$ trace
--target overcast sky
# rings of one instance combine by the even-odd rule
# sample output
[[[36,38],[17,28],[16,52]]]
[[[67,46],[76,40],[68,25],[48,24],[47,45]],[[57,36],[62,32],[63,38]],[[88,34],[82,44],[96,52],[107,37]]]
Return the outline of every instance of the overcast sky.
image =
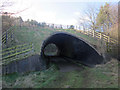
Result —
[[[5,9],[6,11],[13,12],[22,11],[22,12],[18,14],[16,14],[16,16],[20,16],[24,19],[23,20],[31,19],[35,20],[39,22],[53,23],[57,24],[72,25],[72,24],[74,25],[78,25],[79,17],[82,16],[85,11],[86,10],[90,7],[92,6],[93,7],[99,9],[101,5],[104,5],[106,1],[107,2],[118,2],[118,0],[10,0],[8,1],[13,1],[16,3],[12,4],[14,5]],[[87,18],[85,15],[84,18]],[[23,11],[21,10],[25,10]]]

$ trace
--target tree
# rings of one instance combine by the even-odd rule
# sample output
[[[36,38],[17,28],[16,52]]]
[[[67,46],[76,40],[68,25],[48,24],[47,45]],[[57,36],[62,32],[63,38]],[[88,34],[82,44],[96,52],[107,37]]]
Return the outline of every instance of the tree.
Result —
[[[4,12],[4,10],[8,7],[12,6],[14,3],[15,2],[11,2],[8,0],[4,0],[0,2],[0,12],[1,10],[0,14],[3,16],[1,16],[2,20],[1,18],[2,22],[2,32],[4,32],[8,29],[13,25],[13,18],[10,17],[10,15],[8,15],[8,12]]]
[[[14,19],[7,15],[2,15],[2,32],[4,32],[10,28],[12,26],[13,26]]]
[[[1,0],[0,5],[0,10],[2,11],[6,9],[6,7],[10,7],[11,6],[15,3],[13,2],[8,1],[10,0],[2,0],[4,1]]]
[[[46,26],[46,23],[44,22],[42,22],[41,26],[44,27]]]
[[[107,30],[109,30],[112,24],[112,20],[110,16],[110,9],[109,11],[110,6],[107,2],[104,6],[101,6],[100,10],[97,16],[96,21],[97,22],[96,25],[98,26],[99,30],[104,32],[105,34]]]
[[[106,34],[107,34],[115,38],[119,37],[118,36],[118,8],[117,4],[113,4],[112,6],[112,3],[108,4],[107,2],[104,6],[101,6],[100,10],[97,16],[96,20],[97,24],[96,22],[97,26],[99,26],[99,30],[105,33]]]
[[[95,8],[92,6],[87,5],[89,6],[84,13],[84,15],[82,16],[80,16],[79,22],[82,27],[83,25],[83,29],[86,30],[86,29],[95,30],[97,29],[96,23],[96,19],[98,11],[97,8]]]
[[[111,2],[109,10],[110,14],[111,22],[111,26],[109,30],[106,31],[111,35],[109,36],[111,36],[115,38],[116,39],[118,39],[118,4],[112,4]]]
[[[63,29],[63,27],[64,26],[60,25],[60,29]]]
[[[23,21],[22,17],[19,16],[18,20],[20,28],[21,28]]]
[[[74,29],[74,26],[72,25],[70,25],[69,29]]]

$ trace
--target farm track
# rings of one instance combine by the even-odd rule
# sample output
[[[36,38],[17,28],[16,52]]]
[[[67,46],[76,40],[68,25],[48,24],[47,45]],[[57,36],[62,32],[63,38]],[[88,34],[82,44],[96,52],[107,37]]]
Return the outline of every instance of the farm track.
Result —
[[[73,63],[69,62],[59,62],[61,63],[57,63],[57,64],[59,68],[60,72],[68,72],[76,70],[78,71],[82,71],[84,68],[77,65]]]
[[[67,73],[73,71],[79,72],[76,74],[76,77],[82,76],[81,77],[82,79],[81,88],[90,87],[92,77],[89,76],[91,73],[89,69],[85,69],[82,65],[80,66],[71,62],[66,62],[68,61],[64,62],[58,62],[56,63],[58,67],[60,72],[62,73],[66,73],[67,71]],[[77,78],[76,80],[75,78],[75,82],[78,82]],[[81,75],[80,74],[81,72]]]

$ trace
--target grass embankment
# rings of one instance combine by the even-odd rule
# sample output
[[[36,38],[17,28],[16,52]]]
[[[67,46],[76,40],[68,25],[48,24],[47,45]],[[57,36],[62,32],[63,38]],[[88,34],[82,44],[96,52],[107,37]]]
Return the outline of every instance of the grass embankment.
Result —
[[[40,52],[40,48],[42,44],[43,41],[49,36],[51,36],[49,35],[55,32],[60,32],[58,31],[67,32],[73,34],[76,36],[83,38],[87,41],[93,44],[97,43],[96,42],[92,37],[89,37],[78,32],[71,30],[61,30],[63,29],[59,30],[55,29],[44,28],[38,27],[34,27],[34,29],[31,27],[32,28],[28,27],[23,27],[19,28],[16,28],[16,30],[14,30],[15,39],[17,43],[15,44],[24,43],[28,43],[32,42],[34,45],[35,53],[39,54]]]
[[[37,27],[33,29],[34,28],[26,27],[20,27],[22,28],[17,28],[14,32],[16,43],[16,44],[23,43],[31,43],[31,41],[34,45],[34,47],[35,53],[40,54],[40,48],[42,44],[43,40],[45,40],[46,37],[49,36],[50,33],[54,31],[52,29],[48,29]]]
[[[117,62],[116,60],[112,60],[112,61],[104,65],[99,65],[98,67],[94,68],[84,68],[84,69],[80,71],[76,70],[69,72],[59,72],[56,68],[54,64],[49,70],[38,72],[34,72],[28,73],[21,75],[23,74],[16,74],[16,73],[4,76],[3,77],[3,87],[22,88],[55,88],[117,88],[118,86],[118,71]]]
[[[84,69],[80,71],[76,70],[69,72],[61,72],[58,70],[57,70],[55,65],[54,65],[48,70],[38,72],[34,72],[23,74],[19,74],[15,73],[3,76],[3,87],[24,88],[30,88],[28,87],[37,88],[42,88],[40,87],[49,88],[114,88],[112,87],[117,88],[118,86],[118,68],[117,61],[115,60],[111,60],[110,62],[104,65],[99,65],[98,67],[94,68],[84,68]],[[43,28],[37,27],[33,29],[34,28],[25,27],[21,27],[21,29],[18,29],[14,31],[15,34],[16,44],[22,43],[26,43],[33,42],[35,51],[35,53],[40,54],[40,48],[42,44],[43,40],[49,36],[52,33],[59,30],[47,29],[49,28]],[[71,30],[65,30],[65,32],[68,32],[81,37],[91,42],[95,43],[95,41],[91,38],[87,36]],[[64,31],[62,30],[60,30],[60,31]]]

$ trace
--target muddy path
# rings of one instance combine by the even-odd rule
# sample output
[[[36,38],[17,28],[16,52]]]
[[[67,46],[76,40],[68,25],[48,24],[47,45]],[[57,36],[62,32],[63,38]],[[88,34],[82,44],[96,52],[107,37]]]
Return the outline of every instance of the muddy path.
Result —
[[[62,81],[64,77],[65,81],[61,83],[64,83],[65,85],[62,84],[61,86],[66,86],[66,82],[69,83],[71,82],[70,86],[68,83],[67,86],[74,88],[76,85],[76,87],[85,88],[89,88],[92,82],[92,78],[94,77],[91,77],[91,71],[89,69],[91,68],[87,67],[86,69],[86,66],[82,65],[78,65],[72,62],[66,61],[60,60],[62,61],[54,62],[57,66],[58,67],[61,74],[62,75],[61,79]]]
[[[82,71],[84,68],[77,65],[73,63],[69,62],[64,62],[66,63],[61,63],[57,64],[60,70],[60,72],[68,72],[76,70],[78,71]]]
[[[66,60],[62,58],[56,58],[50,60],[53,62],[50,62],[56,64],[58,69],[59,69],[60,72],[68,72],[76,70],[78,71],[82,71],[84,68],[84,66],[83,68],[81,64],[81,66],[74,63],[70,61]],[[57,61],[55,60],[57,59]],[[54,61],[55,61],[55,62],[54,63]]]

